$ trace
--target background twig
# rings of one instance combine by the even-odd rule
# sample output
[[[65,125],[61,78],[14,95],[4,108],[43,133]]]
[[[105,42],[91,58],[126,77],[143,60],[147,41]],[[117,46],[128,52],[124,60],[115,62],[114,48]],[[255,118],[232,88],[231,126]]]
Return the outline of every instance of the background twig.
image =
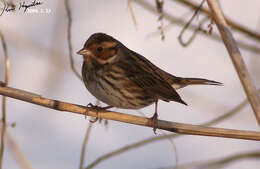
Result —
[[[81,151],[80,160],[80,165],[79,169],[83,169],[84,165],[83,167],[85,159],[85,155],[86,151],[87,143],[89,139],[90,134],[92,130],[93,124],[92,122],[89,122],[89,124],[84,138]],[[96,100],[96,105],[98,106],[100,105],[100,101],[98,100]]]
[[[93,126],[93,123],[89,122],[88,128],[87,130],[84,138],[82,147],[81,152],[80,161],[80,165],[79,169],[83,169],[84,165],[83,167],[85,159],[86,147],[89,137],[91,130]]]
[[[184,47],[188,46],[192,41],[195,37],[195,36],[199,30],[200,26],[199,27],[199,28],[195,30],[193,36],[191,36],[191,38],[186,42],[183,41],[183,36],[184,32],[188,29],[191,23],[198,14],[203,5],[205,1],[206,0],[202,0],[202,1],[199,6],[195,11],[193,15],[187,23],[185,24],[178,37],[178,39],[181,45]]]
[[[19,146],[14,140],[14,139],[10,133],[8,129],[7,130],[5,136],[6,144],[8,148],[8,149],[12,154],[19,167],[22,169],[33,169],[33,167],[30,163],[26,158],[22,152]]]
[[[0,169],[2,169],[3,161],[4,150],[5,144],[5,138],[6,122],[6,98],[7,97],[3,96],[2,101],[2,115],[1,126],[2,124],[1,133],[1,139],[0,156]],[[6,42],[3,34],[0,31],[0,36],[3,49],[5,61],[5,85],[8,85],[9,77],[9,59],[8,55]]]
[[[82,77],[81,76],[77,71],[74,65],[74,61],[72,53],[72,49],[71,36],[71,31],[72,19],[71,12],[69,4],[69,0],[66,0],[64,1],[67,14],[68,21],[67,32],[67,36],[69,51],[70,65],[72,70],[77,77],[81,80],[82,80]]]
[[[127,5],[130,11],[133,22],[136,29],[137,30],[138,30],[138,26],[134,12],[132,6],[131,0],[127,0]]]
[[[183,164],[177,167],[173,167],[175,166],[160,168],[161,169],[216,169],[220,168],[219,169],[224,167],[232,162],[235,162],[247,159],[259,159],[260,157],[260,151],[258,150],[259,151],[246,152],[235,154],[225,157],[211,160],[195,162],[187,163],[188,164]]]
[[[164,12],[164,18],[166,19],[172,23],[179,26],[183,26],[187,23],[184,20],[174,16],[169,13],[168,14],[165,10]],[[157,15],[157,11],[156,8],[149,3],[143,0],[136,0],[132,2],[134,2],[136,3],[145,9],[152,13]],[[260,49],[259,46],[255,46],[251,44],[247,44],[241,41],[238,41],[237,44],[242,48],[248,51],[256,53],[260,53]],[[213,33],[210,35],[206,32],[200,29],[198,32],[199,34],[200,32],[202,36],[203,35],[209,38],[214,40],[221,41],[221,39],[218,34]],[[194,30],[198,29],[198,26],[193,24],[192,23],[189,27],[189,29]],[[159,34],[160,36],[160,33]]]
[[[252,80],[251,79],[248,71],[240,53],[240,52],[229,28],[222,12],[217,1],[215,0],[207,0],[207,2],[212,12],[213,17],[216,23],[224,43],[227,49],[229,54],[238,74],[248,98],[249,101],[255,114],[257,120],[260,126],[260,101],[255,87]]]
[[[250,38],[255,40],[259,42],[260,40],[260,33],[257,32],[252,30],[226,17],[225,18],[229,26],[233,27],[231,28],[233,29],[250,37]],[[189,7],[193,9],[197,9],[199,5],[191,1],[187,0],[171,0],[173,1],[184,5]],[[212,17],[210,11],[204,8],[201,8],[200,11],[205,14],[209,16],[210,17]]]

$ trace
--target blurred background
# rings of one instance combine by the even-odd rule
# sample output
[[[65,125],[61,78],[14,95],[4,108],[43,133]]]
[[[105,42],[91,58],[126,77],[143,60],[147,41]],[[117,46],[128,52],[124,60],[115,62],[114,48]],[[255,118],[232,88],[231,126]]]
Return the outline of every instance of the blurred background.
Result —
[[[214,33],[218,35],[217,27],[213,25],[212,37],[200,32],[189,46],[184,47],[178,42],[178,37],[184,26],[179,24],[179,20],[187,23],[195,11],[176,0],[164,0],[163,10],[164,14],[162,21],[158,21],[159,15],[157,11],[155,1],[141,0],[134,0],[130,2],[137,24],[134,24],[134,20],[127,0],[119,0],[79,1],[69,1],[72,20],[71,31],[71,39],[74,62],[76,70],[80,73],[83,58],[75,53],[81,48],[90,35],[97,32],[104,32],[114,37],[131,49],[141,54],[161,68],[177,76],[206,78],[224,83],[223,87],[213,86],[191,86],[177,91],[190,106],[184,106],[174,102],[167,103],[160,100],[158,108],[159,119],[190,124],[202,124],[218,117],[232,110],[247,98],[226,49],[222,42],[213,38]],[[75,75],[70,67],[69,53],[67,36],[68,24],[68,19],[64,1],[41,0],[42,4],[29,9],[39,9],[38,13],[34,11],[24,12],[18,10],[20,1],[12,0],[17,8],[15,12],[4,12],[0,19],[0,29],[6,40],[10,63],[9,86],[36,93],[48,98],[84,105],[97,102],[95,98],[88,92],[84,85]],[[65,112],[60,112],[9,98],[7,98],[7,132],[13,139],[32,168],[43,169],[70,169],[79,168],[83,140],[89,124],[89,116],[86,120],[84,116]],[[171,140],[167,139],[158,140],[130,150],[101,162],[93,168],[102,169],[119,168],[130,169],[135,168],[150,169],[167,168],[176,165],[176,154],[179,166],[194,162],[209,161],[247,152],[260,151],[260,142],[253,141],[186,135]],[[123,147],[146,139],[163,135],[160,132],[155,136],[151,128],[143,127],[111,121],[105,127],[103,119],[102,123],[93,124],[87,144],[84,168],[101,156]],[[256,0],[247,1],[239,0],[219,1],[226,17],[250,30],[255,30],[259,32],[260,20],[259,8],[260,1]],[[260,60],[259,56],[260,50],[259,40],[232,29],[235,39],[245,45],[240,47],[243,58],[257,88],[260,84]],[[244,108],[231,117],[213,125],[217,127],[235,129],[260,131],[251,107],[247,104]],[[223,168],[236,169],[255,168],[260,165],[259,158],[245,158],[231,163]],[[10,148],[6,145],[3,162],[3,169],[15,169],[19,167]],[[149,118],[154,112],[154,104],[139,111],[118,109],[112,110],[141,116],[140,111]],[[0,65],[0,80],[4,81],[4,54],[1,46]],[[198,26],[204,15],[200,13],[191,24]],[[185,32],[183,38],[186,42],[194,31],[190,29]],[[161,40],[161,36],[158,27],[163,23],[165,40]],[[207,21],[202,27],[207,30],[211,21]],[[10,127],[10,123],[15,123],[17,127]],[[198,4],[202,1],[189,1]],[[207,9],[207,3],[202,6]],[[28,4],[33,1],[24,1]],[[171,20],[166,16],[172,16]]]

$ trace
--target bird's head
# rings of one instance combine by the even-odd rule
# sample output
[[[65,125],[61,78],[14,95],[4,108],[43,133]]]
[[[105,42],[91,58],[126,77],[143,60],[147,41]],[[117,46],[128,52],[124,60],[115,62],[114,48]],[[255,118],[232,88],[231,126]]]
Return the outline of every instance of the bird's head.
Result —
[[[115,39],[112,37],[106,34],[102,33],[96,33],[92,35],[91,35],[87,41],[85,43],[84,48],[79,51],[76,53],[83,56],[85,62],[93,62],[93,60],[99,64],[101,64],[102,65],[111,63],[115,61],[117,57],[117,54],[119,42]]]

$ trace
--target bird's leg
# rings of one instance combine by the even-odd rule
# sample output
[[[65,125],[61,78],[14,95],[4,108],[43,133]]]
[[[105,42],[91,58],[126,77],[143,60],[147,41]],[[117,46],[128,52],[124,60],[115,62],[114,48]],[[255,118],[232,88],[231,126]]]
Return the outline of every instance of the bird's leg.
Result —
[[[87,106],[87,108],[91,108],[96,112],[97,116],[96,115],[95,119],[89,121],[93,123],[94,123],[99,119],[98,116],[98,111],[102,110],[106,110],[114,107],[112,106],[110,106],[100,107],[96,105],[94,105],[91,103],[90,102]],[[86,119],[86,115],[85,113],[85,117]]]
[[[152,121],[152,125],[154,133],[155,134],[156,134],[156,130],[158,126],[158,116],[157,112],[158,100],[156,100],[155,105],[155,111],[154,115],[150,118]]]

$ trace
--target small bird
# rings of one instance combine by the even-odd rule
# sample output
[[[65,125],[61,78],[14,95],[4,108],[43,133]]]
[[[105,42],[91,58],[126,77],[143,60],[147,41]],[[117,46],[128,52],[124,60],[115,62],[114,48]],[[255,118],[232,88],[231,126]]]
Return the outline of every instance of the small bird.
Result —
[[[107,107],[103,107],[102,109],[106,109],[114,107],[126,109],[140,109],[155,103],[155,112],[151,119],[154,132],[156,131],[158,119],[157,108],[158,100],[162,100],[167,102],[172,101],[187,105],[175,90],[190,85],[222,85],[222,83],[210,80],[199,78],[183,78],[172,75],[161,69],[156,66],[143,56],[129,49],[113,37],[103,33],[96,33],[91,35],[84,45],[83,49],[79,50],[77,54],[82,55],[84,60],[82,67],[82,77],[85,85],[89,92],[98,99],[108,105]]]

